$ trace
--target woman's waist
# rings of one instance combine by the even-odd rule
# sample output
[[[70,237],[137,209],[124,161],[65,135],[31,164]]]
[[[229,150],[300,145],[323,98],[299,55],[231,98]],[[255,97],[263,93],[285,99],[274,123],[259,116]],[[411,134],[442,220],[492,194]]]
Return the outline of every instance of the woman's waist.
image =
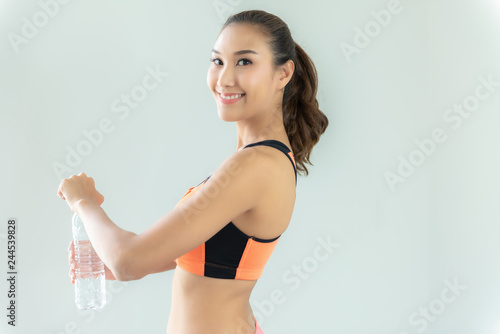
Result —
[[[218,334],[222,333],[229,334],[255,334],[255,318],[249,304],[246,309],[241,310],[232,308],[219,307],[205,308],[201,311],[194,309],[186,309],[173,304],[170,313],[167,329],[167,334]]]
[[[216,304],[225,303],[229,304],[234,303],[248,303],[252,291],[257,281],[244,280],[224,279],[215,278],[202,276],[191,273],[178,266],[175,270],[173,280],[172,288],[173,298],[178,297],[185,301],[203,301],[204,304],[208,303],[212,303]]]
[[[172,286],[172,303],[169,321],[169,332],[176,333],[246,333],[253,328],[253,314],[249,300],[255,281],[243,281],[213,278],[195,275],[177,267],[175,271]]]

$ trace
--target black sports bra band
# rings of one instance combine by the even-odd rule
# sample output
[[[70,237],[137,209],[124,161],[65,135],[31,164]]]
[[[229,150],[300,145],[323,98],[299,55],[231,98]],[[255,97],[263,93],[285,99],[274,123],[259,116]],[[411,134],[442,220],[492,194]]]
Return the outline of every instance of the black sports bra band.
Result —
[[[285,154],[292,164],[293,167],[295,172],[295,180],[297,184],[297,172],[296,167],[293,161],[288,153],[291,152],[289,148],[283,143],[279,141],[271,139],[269,140],[265,140],[249,144],[242,148],[245,148],[260,145],[270,146],[280,150],[281,151]]]
[[[290,161],[294,169],[295,175],[295,180],[297,185],[297,172],[295,164],[288,153],[291,152],[287,146],[283,143],[279,141],[275,140],[264,140],[258,142],[252,143],[245,146],[243,148],[251,147],[261,145],[270,146],[280,150],[281,151],[285,154]],[[196,186],[198,186],[207,181],[211,176],[210,174],[204,181],[200,182],[201,183]]]

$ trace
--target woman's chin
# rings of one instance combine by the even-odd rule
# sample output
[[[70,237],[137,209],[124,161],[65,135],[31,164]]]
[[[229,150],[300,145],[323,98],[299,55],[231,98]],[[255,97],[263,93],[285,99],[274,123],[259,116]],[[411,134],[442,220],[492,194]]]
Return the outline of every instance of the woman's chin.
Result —
[[[219,117],[222,121],[229,122],[235,122],[239,120],[240,118],[233,114],[228,113],[230,112],[224,111],[219,110],[218,113]]]

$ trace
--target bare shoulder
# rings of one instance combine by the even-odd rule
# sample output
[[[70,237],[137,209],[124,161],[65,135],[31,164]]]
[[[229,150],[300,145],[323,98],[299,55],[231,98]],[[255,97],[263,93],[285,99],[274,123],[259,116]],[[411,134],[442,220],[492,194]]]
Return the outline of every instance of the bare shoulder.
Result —
[[[274,148],[267,146],[253,146],[234,153],[227,158],[217,169],[205,185],[209,187],[213,186],[236,188],[232,191],[240,191],[246,193],[245,200],[254,207],[264,199],[266,195],[274,196],[277,194],[271,194],[284,186],[289,191],[296,185],[289,180],[293,180],[293,169],[290,162],[282,152]]]
[[[209,180],[220,185],[224,184],[229,186],[232,180],[235,186],[241,187],[245,192],[260,195],[261,196],[270,183],[279,173],[279,169],[276,163],[276,156],[271,153],[268,147],[257,146],[253,147],[249,147],[234,153],[224,160],[214,173]]]
[[[223,163],[231,167],[238,175],[245,184],[240,187],[240,192],[248,191],[248,195],[243,195],[249,206],[237,216],[230,220],[242,231],[248,235],[253,235],[263,239],[269,239],[281,234],[285,231],[289,224],[295,201],[296,188],[294,170],[289,160],[283,152],[272,147],[261,145],[246,148],[232,155]],[[238,205],[235,201],[242,200],[241,195],[235,195],[232,199],[227,201],[234,205]],[[237,192],[236,188],[231,193]]]

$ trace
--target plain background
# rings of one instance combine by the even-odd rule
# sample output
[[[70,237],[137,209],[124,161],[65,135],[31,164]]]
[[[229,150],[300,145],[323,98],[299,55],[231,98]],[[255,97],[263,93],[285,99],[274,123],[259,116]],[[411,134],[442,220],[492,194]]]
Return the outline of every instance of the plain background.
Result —
[[[230,14],[249,9],[262,9],[279,16],[289,25],[294,38],[316,62],[319,78],[318,102],[331,123],[312,153],[310,175],[298,179],[296,204],[290,227],[280,241],[252,295],[252,304],[265,333],[414,334],[496,334],[500,333],[500,205],[500,138],[498,128],[500,124],[500,0],[402,0],[384,27],[374,20],[395,1],[252,1],[248,0],[192,1],[69,1],[65,3],[5,0],[0,2],[0,275],[7,276],[7,218],[18,219],[17,249],[17,327],[7,325],[7,281],[0,279],[0,333],[164,333],[170,309],[172,272],[150,275],[139,281],[108,284],[110,301],[103,311],[78,312],[74,303],[74,288],[68,277],[67,247],[71,239],[71,210],[56,194],[61,179],[83,171],[95,179],[97,188],[105,195],[104,210],[122,228],[139,233],[173,208],[185,191],[210,175],[225,158],[236,150],[236,126],[219,120],[215,101],[206,83],[211,51],[224,21]],[[124,94],[138,93],[149,68],[158,68],[169,75],[127,114],[114,112],[113,103]],[[114,128],[96,145],[86,146],[83,132],[95,129],[107,118]],[[387,172],[397,174],[401,159],[410,159],[419,165],[391,189],[386,178]],[[68,150],[79,148],[88,154],[62,177],[53,169],[55,164],[67,165]],[[441,129],[446,139],[424,156],[415,142],[431,139],[434,129]],[[473,111],[459,123],[444,120],[450,109],[466,102]],[[38,33],[15,47],[13,35],[21,36],[26,20],[39,23]],[[498,83],[483,101],[473,98],[482,77]],[[41,4],[51,5],[53,14],[45,23]],[[329,254],[321,246],[327,239],[339,245]],[[341,49],[358,43],[359,48],[348,57]],[[446,282],[461,286],[453,294]],[[369,29],[369,43],[359,33]]]

